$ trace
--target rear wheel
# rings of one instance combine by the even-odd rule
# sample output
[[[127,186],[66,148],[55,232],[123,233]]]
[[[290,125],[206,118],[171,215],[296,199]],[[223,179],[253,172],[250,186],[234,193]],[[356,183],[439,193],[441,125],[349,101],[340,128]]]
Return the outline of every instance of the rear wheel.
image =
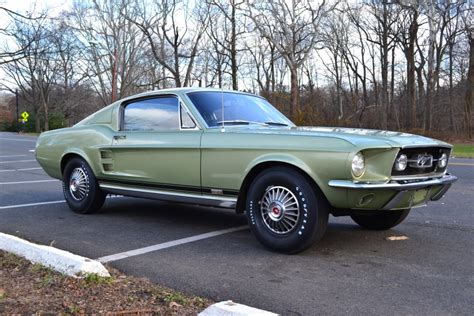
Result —
[[[104,203],[106,196],[106,194],[100,190],[99,186],[90,166],[82,158],[76,157],[68,161],[64,170],[63,177],[63,191],[66,201],[71,209],[75,212],[83,214],[95,213],[101,208]]]
[[[367,215],[363,214],[352,214],[351,217],[358,225],[364,228],[372,230],[386,230],[394,227],[402,222],[408,215],[411,209],[402,209],[404,210],[384,211],[380,211],[380,213]]]
[[[303,175],[289,167],[273,167],[259,174],[249,187],[246,204],[246,212],[251,230],[258,240],[266,247],[276,251],[290,254],[305,250],[324,235],[328,221],[328,205],[324,197],[318,188],[313,188]]]

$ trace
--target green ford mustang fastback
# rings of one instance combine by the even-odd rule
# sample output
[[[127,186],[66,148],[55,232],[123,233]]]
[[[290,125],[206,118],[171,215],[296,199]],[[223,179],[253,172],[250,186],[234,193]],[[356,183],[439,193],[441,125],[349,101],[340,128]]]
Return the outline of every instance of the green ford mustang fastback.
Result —
[[[457,178],[446,172],[452,146],[443,142],[420,136],[388,131],[342,128],[312,127],[298,127],[261,97],[241,92],[196,88],[180,88],[144,93],[120,100],[95,113],[72,127],[42,133],[37,142],[36,159],[48,174],[63,181],[65,199],[72,210],[81,213],[93,213],[101,208],[108,193],[236,209],[240,213],[246,213],[251,230],[260,242],[268,248],[285,253],[295,253],[303,250],[322,237],[326,229],[329,215],[350,217],[363,228],[381,230],[393,227],[403,221],[411,209],[441,198]]]

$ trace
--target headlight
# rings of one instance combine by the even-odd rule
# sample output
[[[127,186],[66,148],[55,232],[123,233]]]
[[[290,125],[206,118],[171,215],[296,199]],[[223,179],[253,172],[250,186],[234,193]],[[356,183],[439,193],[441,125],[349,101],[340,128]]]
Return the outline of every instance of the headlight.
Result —
[[[402,154],[396,159],[395,164],[395,170],[399,171],[403,171],[406,169],[408,160],[406,155],[404,154]]]
[[[438,162],[438,167],[441,168],[445,168],[447,165],[448,158],[446,154],[447,153],[443,153],[439,159]]]
[[[352,162],[351,169],[352,167],[352,172],[355,177],[359,177],[362,176],[365,170],[365,163],[364,156],[359,152],[353,157]]]

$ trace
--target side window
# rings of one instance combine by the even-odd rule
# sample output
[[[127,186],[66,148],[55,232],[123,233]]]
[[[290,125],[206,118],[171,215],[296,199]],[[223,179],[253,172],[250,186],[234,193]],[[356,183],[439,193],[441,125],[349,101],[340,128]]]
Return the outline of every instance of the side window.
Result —
[[[133,102],[126,105],[123,114],[123,130],[128,131],[140,131],[171,130],[179,130],[180,123],[179,120],[179,102],[177,98],[173,97],[160,97],[158,98],[146,99]]]
[[[180,108],[181,110],[181,128],[186,129],[192,129],[196,127],[196,124],[184,107],[182,104]]]

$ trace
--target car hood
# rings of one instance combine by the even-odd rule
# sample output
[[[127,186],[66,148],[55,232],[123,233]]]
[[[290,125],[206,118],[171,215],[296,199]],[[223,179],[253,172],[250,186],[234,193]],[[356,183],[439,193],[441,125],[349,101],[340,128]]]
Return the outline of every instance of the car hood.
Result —
[[[377,148],[398,147],[433,146],[449,147],[453,147],[449,144],[441,141],[426,137],[407,133],[391,131],[378,130],[354,128],[328,127],[301,127],[281,128],[249,126],[235,128],[235,130],[244,133],[252,131],[253,132],[285,135],[327,137],[342,139],[358,147],[373,147]]]

